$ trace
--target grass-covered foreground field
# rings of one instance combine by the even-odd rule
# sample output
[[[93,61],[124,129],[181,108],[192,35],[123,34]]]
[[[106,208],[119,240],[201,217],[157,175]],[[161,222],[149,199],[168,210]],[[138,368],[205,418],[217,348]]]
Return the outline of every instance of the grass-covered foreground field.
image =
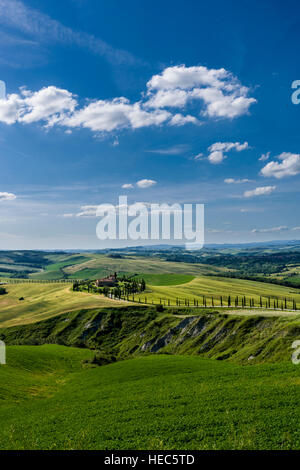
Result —
[[[91,351],[57,346],[16,346],[8,348],[7,366],[0,366],[0,421],[0,449],[7,449],[300,449],[300,434],[299,427],[300,369],[290,362],[264,365],[241,366],[227,362],[184,356],[154,355],[120,362],[103,367],[83,368],[81,361],[91,356]]]

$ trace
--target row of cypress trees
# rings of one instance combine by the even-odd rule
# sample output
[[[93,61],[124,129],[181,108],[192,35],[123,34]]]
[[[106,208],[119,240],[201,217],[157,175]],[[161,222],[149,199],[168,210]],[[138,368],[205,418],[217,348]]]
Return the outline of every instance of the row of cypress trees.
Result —
[[[239,296],[233,297],[231,295],[227,296],[213,297],[202,296],[202,300],[194,298],[193,300],[176,298],[175,303],[170,299],[159,298],[159,305],[171,306],[171,305],[192,307],[198,307],[202,306],[205,307],[209,306],[216,307],[226,307],[259,308],[288,310],[286,309],[298,310],[296,299],[289,299],[285,298],[283,299],[267,297],[269,298],[260,297],[260,299],[257,303],[254,298],[248,298],[245,296]],[[123,298],[129,301],[148,304],[147,297],[142,298],[128,295]],[[152,305],[155,301],[151,301]]]

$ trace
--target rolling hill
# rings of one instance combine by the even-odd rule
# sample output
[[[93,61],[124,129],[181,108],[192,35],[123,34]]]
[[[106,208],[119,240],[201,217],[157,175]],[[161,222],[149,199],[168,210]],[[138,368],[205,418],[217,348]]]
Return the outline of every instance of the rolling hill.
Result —
[[[68,284],[50,283],[52,284],[37,284],[22,283],[18,284],[10,284],[6,286],[7,294],[0,297],[0,327],[7,326],[11,326],[36,322],[50,317],[82,308],[100,308],[112,305],[117,306],[124,306],[123,302],[114,301],[102,296],[72,291],[72,286]],[[24,298],[24,300],[19,299]]]
[[[7,365],[0,367],[0,390],[1,410],[0,449],[40,449],[44,450],[75,449],[143,449],[148,450],[181,449],[300,449],[298,426],[300,417],[299,400],[299,375],[297,367],[290,363],[267,364],[248,367],[196,357],[159,355],[138,358],[101,367],[87,368],[81,363],[92,355],[88,350],[45,345],[37,347],[19,346],[8,348]]]

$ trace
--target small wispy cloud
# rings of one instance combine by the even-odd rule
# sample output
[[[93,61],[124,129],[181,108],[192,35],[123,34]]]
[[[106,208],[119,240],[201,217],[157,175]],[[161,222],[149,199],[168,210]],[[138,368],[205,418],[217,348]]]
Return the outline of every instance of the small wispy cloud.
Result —
[[[234,232],[230,230],[214,229],[207,229],[207,232],[213,234],[231,233],[232,233]]]
[[[227,184],[242,184],[251,182],[251,180],[247,179],[240,179],[228,178],[223,181]]]
[[[195,161],[203,160],[206,159],[206,158],[203,153],[198,153],[194,158]]]
[[[81,48],[87,49],[94,54],[103,57],[112,63],[118,65],[123,64],[132,65],[140,61],[127,51],[115,48],[110,45],[101,39],[85,32],[75,31],[47,15],[35,9],[29,7],[19,0],[0,0],[0,24],[13,28],[29,35],[44,44],[54,43],[68,45],[76,45]]]
[[[253,228],[252,233],[269,233],[280,232],[289,230],[287,226],[278,226],[280,227],[275,227],[263,229],[254,229]]]
[[[265,161],[269,160],[271,153],[272,152],[267,152],[266,154],[262,154],[260,158],[259,157],[259,161]]]
[[[0,202],[3,201],[11,201],[16,199],[18,197],[15,194],[6,192],[0,192]]]
[[[77,213],[76,216],[77,217],[95,217],[99,206],[97,205],[85,205],[81,207],[81,212]]]
[[[265,187],[258,187],[252,190],[246,191],[244,193],[244,197],[247,198],[254,197],[258,196],[269,195],[274,191],[276,190],[276,186],[267,186]]]
[[[147,153],[159,154],[164,155],[179,155],[184,153],[188,151],[190,147],[189,145],[185,144],[180,144],[165,148],[154,149],[152,150],[146,150]]]
[[[157,184],[157,181],[149,179],[142,179],[133,184],[134,183],[126,183],[121,186],[123,190],[124,189],[134,189],[135,186],[140,189],[144,189],[149,188]]]
[[[251,213],[264,212],[264,208],[252,207],[248,208],[241,208],[240,211],[242,213]]]

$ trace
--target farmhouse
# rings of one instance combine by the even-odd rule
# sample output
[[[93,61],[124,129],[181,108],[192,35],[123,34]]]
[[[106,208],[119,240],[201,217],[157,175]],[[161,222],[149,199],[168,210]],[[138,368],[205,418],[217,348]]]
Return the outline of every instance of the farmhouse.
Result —
[[[113,287],[117,285],[117,273],[114,273],[114,275],[111,275],[101,279],[98,279],[96,282],[96,286],[99,287]]]

